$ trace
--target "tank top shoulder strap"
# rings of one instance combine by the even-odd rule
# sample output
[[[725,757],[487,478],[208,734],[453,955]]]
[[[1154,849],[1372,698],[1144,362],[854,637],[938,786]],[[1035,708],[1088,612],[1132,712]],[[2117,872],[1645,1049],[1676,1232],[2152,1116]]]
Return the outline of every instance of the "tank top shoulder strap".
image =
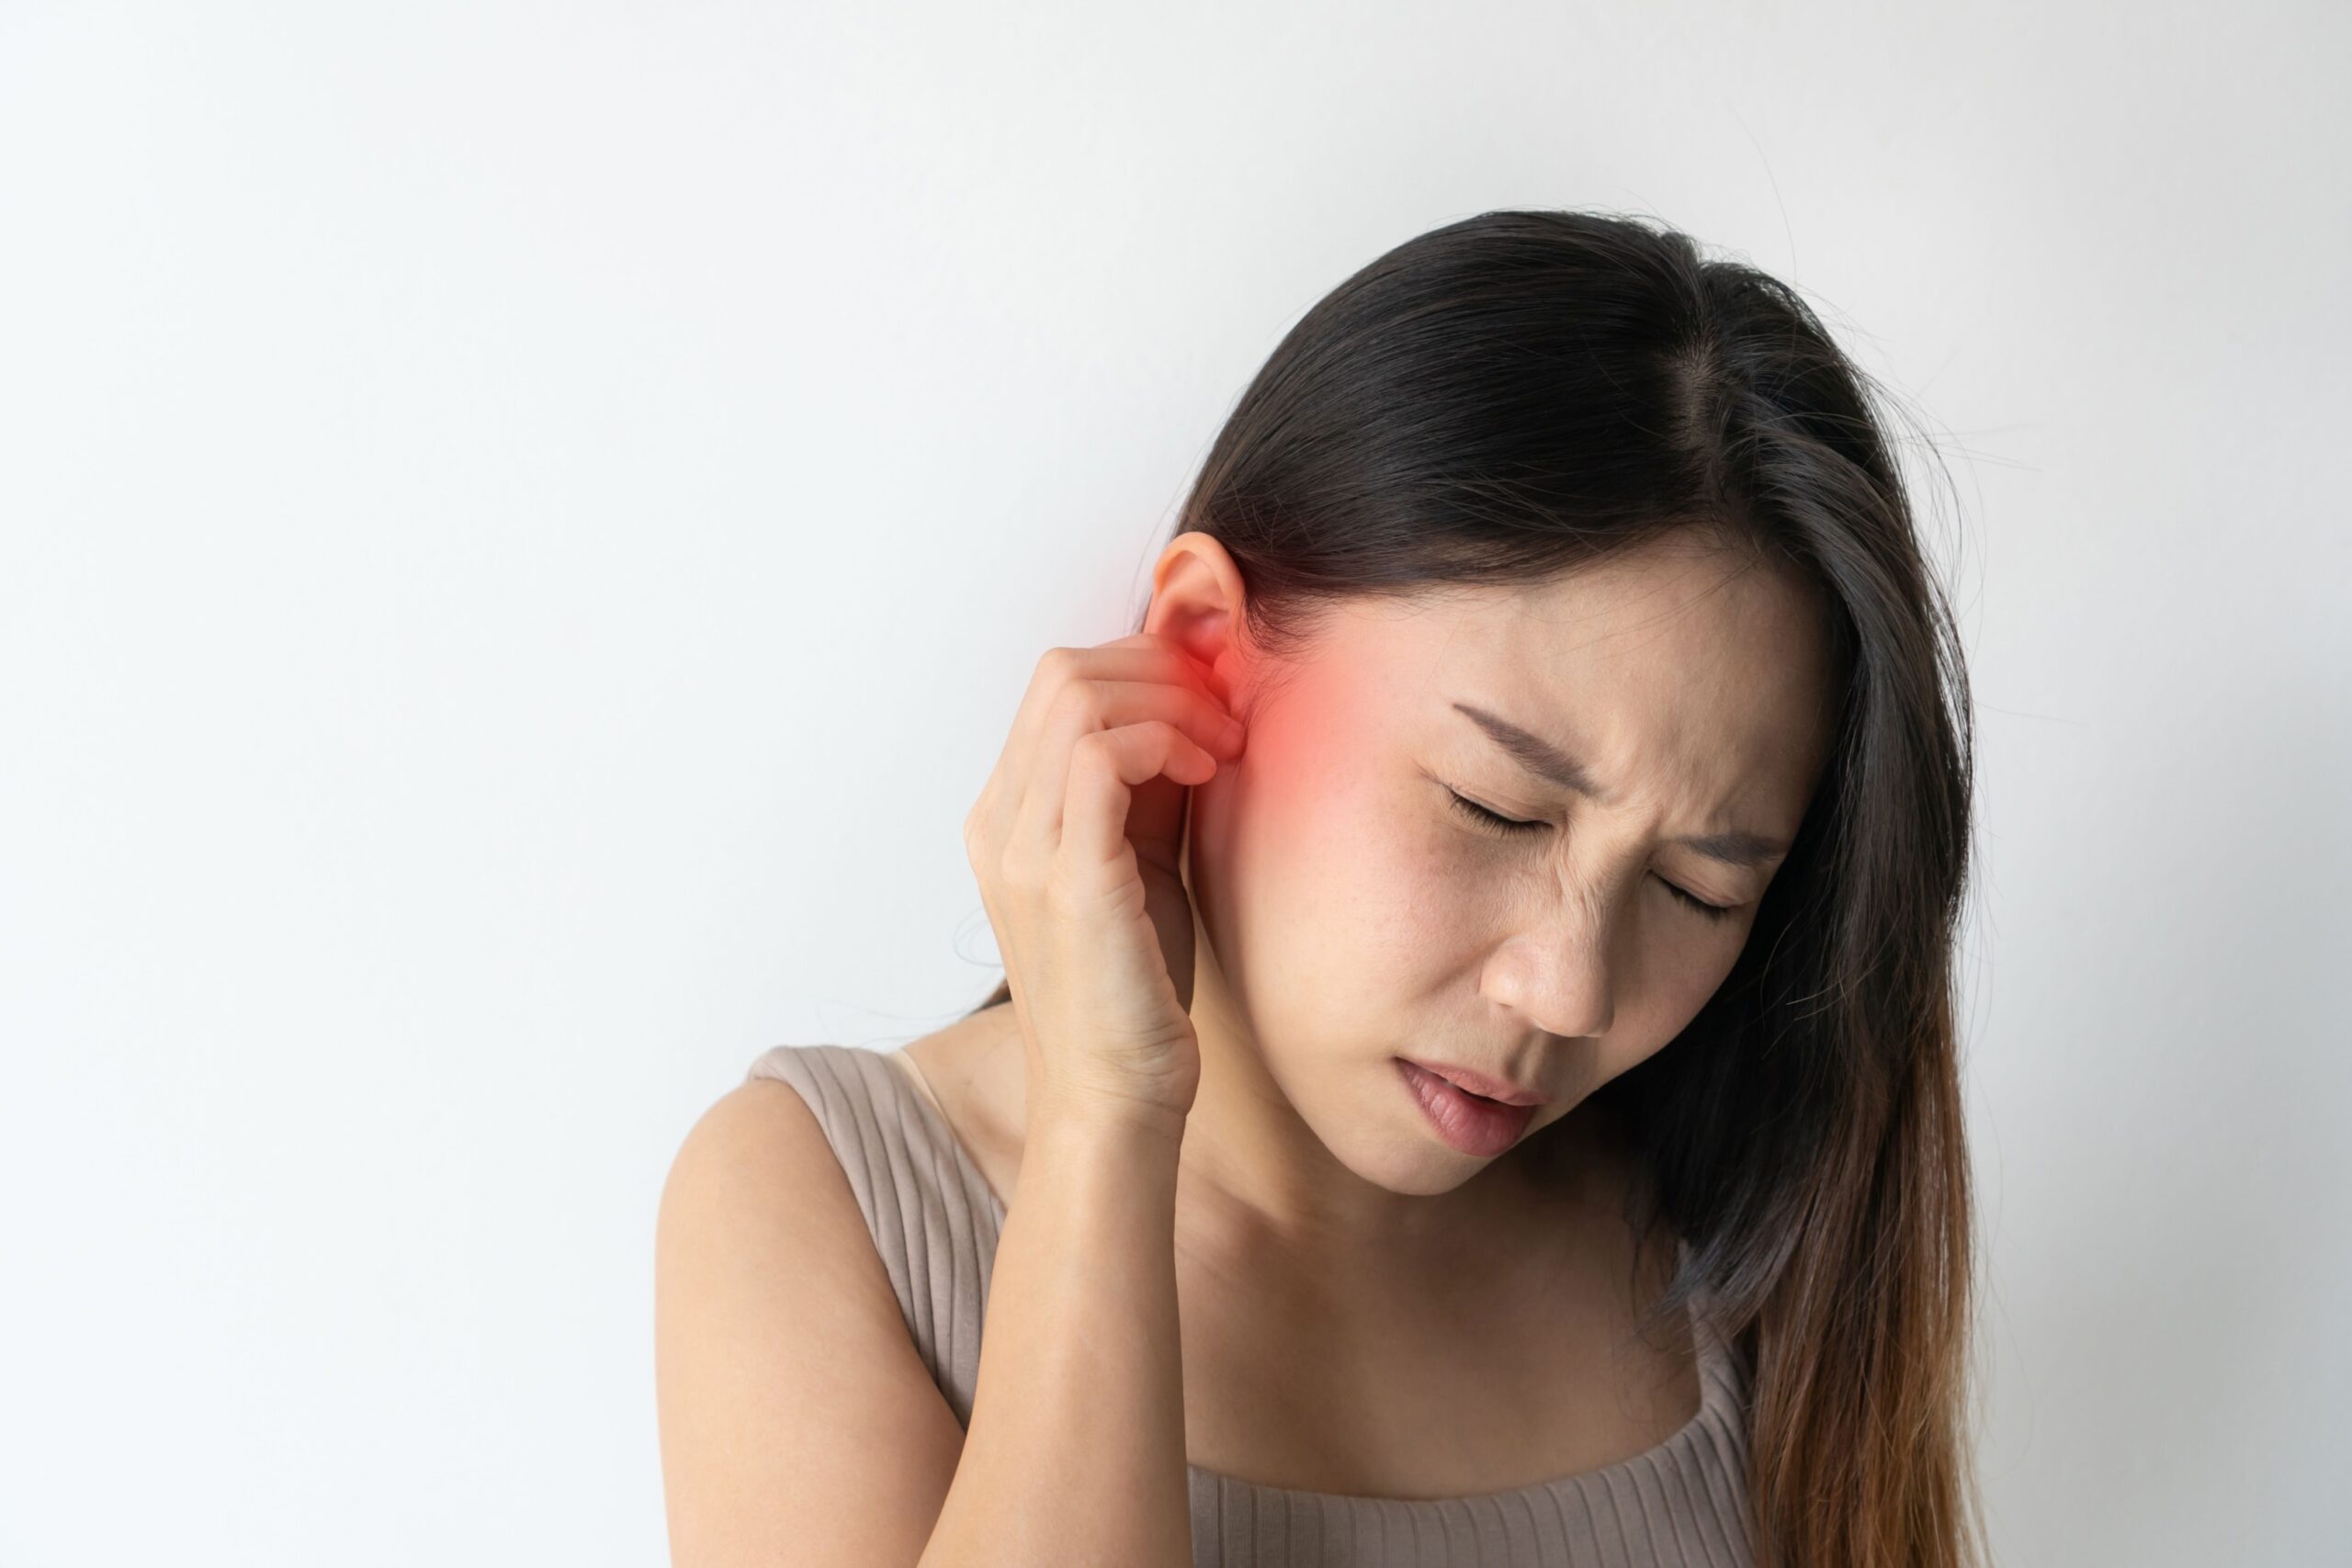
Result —
[[[774,1046],[755,1058],[744,1077],[778,1079],[791,1086],[809,1106],[848,1180],[899,1301],[913,1343],[959,1421],[967,1425],[977,1380],[982,1322],[1001,1222],[989,1189],[942,1116],[905,1071],[869,1048],[823,1043]]]

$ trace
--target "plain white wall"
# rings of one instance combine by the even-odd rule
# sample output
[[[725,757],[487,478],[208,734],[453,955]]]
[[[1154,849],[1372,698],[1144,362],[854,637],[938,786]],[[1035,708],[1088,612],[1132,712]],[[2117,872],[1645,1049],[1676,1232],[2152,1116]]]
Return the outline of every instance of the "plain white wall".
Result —
[[[2340,1562],[2352,1287],[2346,1008],[2347,532],[2335,465],[2348,415],[2346,12],[2336,6],[1382,5],[99,5],[0,9],[0,1562],[646,1563],[665,1554],[650,1366],[650,1232],[661,1180],[686,1126],[772,1043],[906,1041],[977,1002],[1000,973],[958,832],[1039,651],[1125,632],[1179,495],[1234,397],[1300,311],[1382,249],[1489,207],[1584,206],[1652,213],[1797,282],[1940,441],[1921,495],[1974,659],[1984,851],[1966,943],[1971,1096],[1985,1233],[1986,1483],[2005,1564]]]

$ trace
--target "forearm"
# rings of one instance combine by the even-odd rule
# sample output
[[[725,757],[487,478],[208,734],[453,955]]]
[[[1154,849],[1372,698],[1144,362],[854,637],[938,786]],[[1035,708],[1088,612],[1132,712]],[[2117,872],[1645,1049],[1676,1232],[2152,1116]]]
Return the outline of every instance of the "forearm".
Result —
[[[1018,1184],[999,1241],[968,1430],[956,1475],[919,1568],[1001,1568],[1007,1564],[1051,1563],[1123,1568],[1191,1568],[1173,1231],[1181,1120],[1036,1111],[1026,1132]]]

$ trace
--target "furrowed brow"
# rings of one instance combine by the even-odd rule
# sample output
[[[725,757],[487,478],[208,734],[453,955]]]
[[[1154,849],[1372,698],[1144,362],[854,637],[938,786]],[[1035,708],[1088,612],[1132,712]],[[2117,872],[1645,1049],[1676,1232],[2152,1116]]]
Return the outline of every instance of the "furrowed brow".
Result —
[[[1478,725],[1492,741],[1527,772],[1547,783],[1608,807],[1614,797],[1600,789],[1583,764],[1543,738],[1509,720],[1470,704],[1455,701],[1451,705]],[[1736,829],[1667,840],[1724,864],[1751,868],[1785,855],[1789,844],[1745,830]]]

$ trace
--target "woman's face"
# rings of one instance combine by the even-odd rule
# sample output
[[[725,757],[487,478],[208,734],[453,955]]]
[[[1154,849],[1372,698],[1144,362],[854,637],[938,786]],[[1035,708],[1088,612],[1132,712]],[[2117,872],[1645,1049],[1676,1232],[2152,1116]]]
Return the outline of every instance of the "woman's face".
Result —
[[[1335,609],[1312,649],[1282,671],[1251,714],[1246,755],[1193,793],[1187,874],[1202,931],[1193,1014],[1204,1048],[1264,1076],[1331,1153],[1362,1176],[1398,1193],[1450,1190],[1488,1162],[1441,1140],[1396,1058],[1462,1064],[1547,1096],[1514,1147],[1674,1039],[1726,976],[1812,795],[1828,739],[1824,652],[1812,605],[1795,581],[1686,535],[1535,588],[1451,590],[1405,602],[1355,602]],[[1230,591],[1229,558],[1224,570],[1163,573],[1163,592]],[[1253,677],[1247,650],[1219,638],[1216,666],[1243,702]],[[1532,827],[1504,828],[1483,821],[1473,806]]]

